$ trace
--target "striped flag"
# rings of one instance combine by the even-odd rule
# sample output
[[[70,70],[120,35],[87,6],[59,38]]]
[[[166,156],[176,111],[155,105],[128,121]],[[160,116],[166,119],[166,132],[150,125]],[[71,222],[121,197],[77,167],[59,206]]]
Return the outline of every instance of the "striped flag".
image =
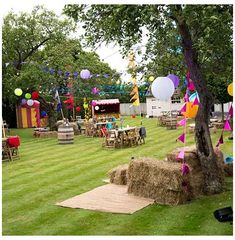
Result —
[[[57,102],[57,112],[60,112],[62,107],[59,95],[58,90],[56,90],[55,97],[55,98]]]

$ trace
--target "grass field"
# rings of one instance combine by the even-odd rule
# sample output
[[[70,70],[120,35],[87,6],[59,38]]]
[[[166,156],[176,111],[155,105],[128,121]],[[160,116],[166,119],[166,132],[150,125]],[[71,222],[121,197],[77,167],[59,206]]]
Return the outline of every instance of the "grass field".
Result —
[[[225,188],[223,193],[211,196],[204,196],[188,204],[177,206],[151,205],[131,215],[111,214],[79,209],[74,209],[58,207],[55,203],[69,198],[92,189],[103,184],[102,180],[107,178],[107,172],[115,166],[129,162],[132,156],[149,156],[161,159],[165,158],[166,153],[183,144],[174,140],[182,133],[182,129],[170,130],[156,126],[156,119],[143,119],[143,124],[146,128],[147,132],[146,144],[137,147],[122,149],[102,149],[102,138],[90,138],[83,136],[75,136],[75,144],[67,145],[59,145],[56,138],[50,139],[37,139],[32,136],[33,129],[17,129],[11,130],[11,135],[17,134],[21,137],[20,159],[12,162],[3,162],[2,167],[2,222],[3,235],[233,235],[232,225],[228,223],[220,223],[213,217],[213,211],[217,209],[232,205],[232,187],[233,183],[232,178],[226,178]],[[124,125],[136,126],[140,125],[140,118],[125,117]],[[223,137],[225,142],[222,147],[225,155],[232,154],[232,142]],[[192,145],[194,141],[193,134],[187,134],[187,145]],[[214,146],[220,134],[220,131],[212,137]]]

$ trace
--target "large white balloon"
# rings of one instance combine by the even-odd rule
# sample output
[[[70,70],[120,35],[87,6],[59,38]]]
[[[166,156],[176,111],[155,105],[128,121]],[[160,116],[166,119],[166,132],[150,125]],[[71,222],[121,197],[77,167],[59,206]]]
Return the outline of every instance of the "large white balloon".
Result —
[[[154,97],[160,100],[165,101],[169,100],[174,93],[175,89],[174,84],[171,79],[170,79],[166,77],[157,77],[153,82],[151,86],[151,91]]]

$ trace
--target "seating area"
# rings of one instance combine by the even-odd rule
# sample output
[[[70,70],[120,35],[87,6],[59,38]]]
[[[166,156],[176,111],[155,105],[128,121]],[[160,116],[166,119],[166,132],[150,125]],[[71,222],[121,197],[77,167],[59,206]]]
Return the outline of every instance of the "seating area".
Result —
[[[12,137],[8,137],[2,138],[2,161],[13,161],[15,159],[19,159],[19,150],[18,148],[20,144],[20,140],[18,136],[10,136]]]
[[[139,127],[127,127],[125,128],[112,129],[108,131],[103,129],[102,130],[104,139],[103,146],[103,147],[110,148],[117,148],[130,147],[137,146],[141,144],[145,143],[146,131],[147,130],[143,127],[137,128]]]

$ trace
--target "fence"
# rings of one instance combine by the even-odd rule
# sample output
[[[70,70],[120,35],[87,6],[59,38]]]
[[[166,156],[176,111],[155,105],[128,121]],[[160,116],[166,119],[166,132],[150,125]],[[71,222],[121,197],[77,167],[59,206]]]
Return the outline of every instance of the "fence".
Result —
[[[133,104],[129,103],[123,103],[121,104],[120,105],[120,111],[121,115],[134,115],[132,114],[140,115],[140,113],[147,115],[146,114],[146,103],[140,103],[140,105],[138,106],[130,106]]]

